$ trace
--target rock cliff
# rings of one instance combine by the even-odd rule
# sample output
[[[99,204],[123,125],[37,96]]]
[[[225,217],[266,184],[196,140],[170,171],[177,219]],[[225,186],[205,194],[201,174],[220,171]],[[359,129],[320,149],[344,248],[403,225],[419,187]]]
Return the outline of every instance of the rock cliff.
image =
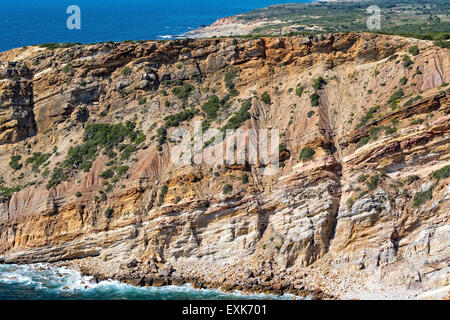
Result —
[[[325,36],[248,39],[208,39],[112,43],[89,45],[26,47],[0,53],[0,216],[0,262],[7,263],[55,262],[68,264],[101,278],[116,278],[138,285],[155,285],[191,283],[195,286],[218,287],[227,290],[290,292],[318,297],[355,298],[447,298],[449,290],[450,134],[450,50],[433,46],[432,42],[374,34],[330,34]],[[280,129],[280,168],[276,175],[261,175],[264,164],[216,165],[203,164],[176,166],[170,156],[177,144],[169,138],[178,127],[192,132],[196,119],[211,128]],[[205,141],[205,152],[214,147],[214,141]]]

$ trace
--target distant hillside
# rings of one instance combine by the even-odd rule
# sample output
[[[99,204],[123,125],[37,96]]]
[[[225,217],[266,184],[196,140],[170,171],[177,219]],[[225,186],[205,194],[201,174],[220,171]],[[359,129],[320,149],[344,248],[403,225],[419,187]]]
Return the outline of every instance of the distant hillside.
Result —
[[[281,35],[310,32],[314,33],[333,32],[365,32],[370,31],[367,27],[367,19],[371,14],[367,12],[367,8],[372,5],[378,6],[381,10],[381,29],[375,31],[383,33],[389,33],[415,37],[423,39],[450,39],[450,1],[428,0],[371,0],[369,1],[324,1],[309,3],[281,4],[275,5],[219,20],[212,25],[189,33],[190,36],[199,37],[225,36],[236,35]]]

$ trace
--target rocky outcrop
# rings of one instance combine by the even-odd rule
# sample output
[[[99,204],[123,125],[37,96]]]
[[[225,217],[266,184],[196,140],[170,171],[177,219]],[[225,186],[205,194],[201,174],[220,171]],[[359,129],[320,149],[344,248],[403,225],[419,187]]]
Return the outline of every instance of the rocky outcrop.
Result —
[[[0,261],[6,263],[50,262],[69,264],[99,278],[116,278],[139,286],[191,283],[195,286],[261,292],[290,292],[324,298],[403,297],[441,297],[448,286],[449,232],[449,109],[450,55],[448,49],[435,48],[431,42],[374,34],[331,34],[320,37],[265,38],[248,40],[216,39],[131,43],[110,43],[54,49],[31,47],[0,53],[0,60],[7,62],[0,88],[7,127],[1,131],[0,160],[4,164],[0,176]],[[274,175],[262,175],[267,163],[174,165],[171,156],[177,144],[169,138],[178,127],[193,132],[193,122],[197,120],[219,130],[228,123],[245,129],[280,128],[280,170]],[[416,44],[420,53],[414,57],[407,49]],[[412,68],[403,63],[403,55],[411,56]],[[209,146],[203,154],[209,152],[215,144],[206,140],[201,143]]]
[[[36,133],[36,126],[33,111],[33,97],[32,84],[26,79],[29,75],[29,70],[23,65],[15,63],[1,63],[0,68],[0,144],[14,143],[26,138],[32,136]]]

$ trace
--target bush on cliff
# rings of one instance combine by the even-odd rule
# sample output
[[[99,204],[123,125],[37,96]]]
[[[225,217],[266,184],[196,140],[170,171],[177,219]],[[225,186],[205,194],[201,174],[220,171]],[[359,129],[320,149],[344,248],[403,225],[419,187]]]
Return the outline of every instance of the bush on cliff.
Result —
[[[172,89],[172,93],[178,98],[181,100],[187,100],[192,91],[195,89],[191,84],[183,84],[182,86],[176,87]]]
[[[223,188],[223,194],[226,194],[230,193],[233,189],[232,185],[228,184],[226,184]]]
[[[251,106],[252,101],[251,97],[243,102],[240,109],[230,118],[226,124],[222,129],[224,131],[228,129],[236,130],[237,129],[247,120],[251,118],[251,115],[248,110],[249,110]]]
[[[433,198],[432,197],[433,186],[430,187],[430,188],[424,191],[417,192],[414,196],[413,202],[414,206],[414,207],[418,207],[424,204]]]
[[[404,55],[403,58],[403,66],[406,68],[410,69],[412,65],[413,63],[414,65],[414,63],[408,55]]]
[[[312,106],[314,107],[319,105],[319,101],[320,97],[317,93],[313,93],[310,97],[311,105]]]
[[[318,77],[320,78],[314,79],[312,86],[315,91],[318,91],[323,88],[323,87],[326,83],[326,82],[322,77]]]
[[[108,207],[105,211],[105,217],[108,219],[112,218],[113,214],[114,214],[114,210],[112,208]]]
[[[165,125],[167,128],[172,127],[178,127],[180,123],[191,119],[197,114],[197,110],[193,108],[191,109],[187,109],[173,115],[170,115],[164,118],[165,122]]]
[[[408,48],[409,53],[410,53],[414,56],[418,55],[419,53],[419,49],[417,45],[415,45]]]
[[[304,87],[300,84],[298,84],[296,88],[296,95],[300,97],[301,97],[304,90]]]
[[[9,161],[9,166],[15,170],[18,170],[22,168],[23,167],[22,163],[18,162],[22,159],[22,156],[20,155],[14,155],[13,157],[12,155],[10,162]]]
[[[300,160],[305,161],[310,161],[313,157],[315,155],[315,151],[310,147],[306,147],[302,149],[299,156]]]
[[[432,173],[432,177],[437,180],[438,183],[440,179],[445,179],[449,177],[450,175],[450,165],[448,165],[440,169],[435,171]]]
[[[217,118],[218,112],[221,106],[221,100],[215,95],[214,95],[209,98],[207,102],[202,105],[201,109],[204,111],[208,118],[213,119]]]
[[[167,196],[168,191],[168,187],[165,183],[161,188],[159,196],[159,199],[158,206],[161,206],[164,201],[166,194]]]
[[[111,169],[106,169],[108,170],[104,170],[99,176],[104,179],[109,179],[113,177],[114,175],[114,171]]]
[[[27,158],[26,162],[24,163],[28,164],[32,164],[32,170],[35,172],[37,172],[40,166],[43,164],[50,158],[51,154],[44,154],[40,152],[36,152],[34,153],[33,153],[32,157]]]
[[[49,189],[59,184],[61,181],[66,180],[71,170],[82,170],[89,173],[90,168],[103,148],[107,154],[112,155],[115,148],[121,151],[121,160],[127,160],[137,149],[137,144],[142,143],[145,139],[145,135],[139,130],[135,130],[136,122],[128,121],[124,124],[96,124],[94,123],[86,125],[83,137],[82,144],[76,146],[70,147],[66,158],[59,167],[55,167],[51,177],[47,184],[47,188]],[[124,140],[129,140],[131,144],[124,144]]]
[[[392,94],[388,101],[388,102],[391,106],[393,110],[394,109],[398,106],[399,102],[404,95],[404,93],[402,89],[398,89]]]
[[[261,99],[261,101],[266,104],[268,105],[271,104],[271,98],[268,92],[266,91],[262,94]]]

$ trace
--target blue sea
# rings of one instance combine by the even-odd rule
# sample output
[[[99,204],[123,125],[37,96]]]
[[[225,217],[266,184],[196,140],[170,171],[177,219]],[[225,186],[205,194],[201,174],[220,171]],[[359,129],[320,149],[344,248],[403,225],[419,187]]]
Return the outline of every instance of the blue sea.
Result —
[[[246,12],[273,4],[294,1],[272,0],[39,0],[0,0],[0,51],[27,45],[61,42],[90,43],[108,41],[141,40],[159,39],[179,35],[204,25],[209,25],[219,18]],[[66,13],[69,5],[77,5],[81,12],[81,30],[68,30],[66,23],[70,15]],[[311,0],[304,0],[299,2],[311,2]]]
[[[233,293],[225,293],[218,290],[200,289],[194,289],[190,285],[155,287],[136,287],[112,280],[108,280],[97,283],[89,283],[90,277],[81,275],[78,271],[63,267],[54,267],[44,264],[33,264],[31,265],[0,265],[0,300],[124,300],[128,299],[137,300],[241,300],[250,299],[254,300],[271,299],[281,300],[292,299],[292,295],[277,296],[273,295]]]

